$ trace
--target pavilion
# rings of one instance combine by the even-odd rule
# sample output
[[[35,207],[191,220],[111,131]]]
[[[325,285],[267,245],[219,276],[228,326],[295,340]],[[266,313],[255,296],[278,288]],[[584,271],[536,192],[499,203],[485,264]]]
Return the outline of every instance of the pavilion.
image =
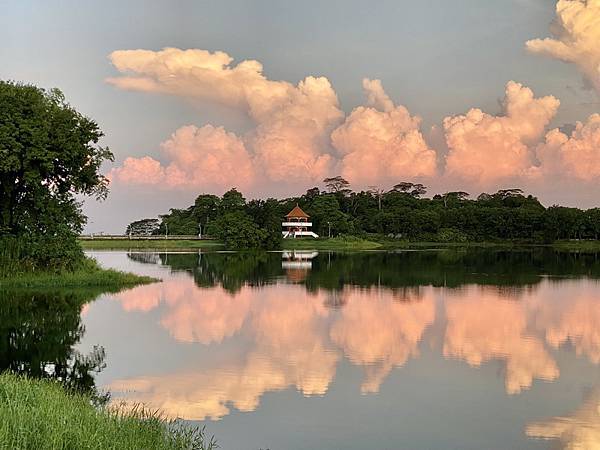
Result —
[[[309,237],[316,238],[320,237],[317,234],[311,231],[312,224],[309,220],[310,216],[303,211],[297,204],[285,217],[285,220],[282,224],[282,233],[284,238]]]

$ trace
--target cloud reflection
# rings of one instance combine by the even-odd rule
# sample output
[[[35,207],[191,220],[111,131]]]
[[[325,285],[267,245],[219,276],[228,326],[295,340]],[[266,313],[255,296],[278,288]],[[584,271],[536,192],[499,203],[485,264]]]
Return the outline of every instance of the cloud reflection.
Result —
[[[570,416],[558,417],[553,417],[544,421],[532,423],[527,426],[525,431],[528,436],[538,438],[559,440],[562,443],[561,448],[568,450],[590,450],[600,448],[600,389],[596,389],[588,398],[582,406]]]
[[[494,290],[471,287],[460,291],[459,295],[451,297],[446,303],[447,324],[443,350],[444,356],[464,360],[470,365],[476,367],[487,361],[494,360],[503,360],[506,367],[505,385],[507,393],[516,394],[531,386],[534,378],[552,381],[558,377],[559,371],[556,363],[544,347],[543,340],[530,334],[527,329],[528,315],[526,302],[509,299]]]
[[[376,393],[392,370],[419,356],[420,345],[426,332],[431,329],[433,351],[476,367],[491,361],[502,361],[505,372],[505,391],[512,395],[532,387],[534,380],[554,381],[559,375],[559,368],[552,354],[555,349],[568,343],[580,354],[596,364],[600,359],[600,315],[598,285],[590,281],[556,283],[547,280],[539,284],[537,289],[514,291],[492,287],[468,286],[456,291],[428,286],[412,290],[408,298],[399,291],[386,288],[362,289],[347,286],[338,291],[319,290],[310,293],[303,285],[282,283],[257,287],[244,285],[234,294],[218,285],[201,289],[188,277],[174,276],[163,283],[145,286],[113,295],[126,311],[159,311],[158,323],[178,342],[220,346],[228,340],[235,350],[213,361],[191,361],[187,369],[166,375],[142,376],[115,381],[108,387],[133,402],[143,402],[163,410],[169,415],[196,419],[219,418],[229,413],[232,407],[242,411],[255,410],[263,393],[293,388],[305,396],[324,395],[334,379],[338,362],[343,358],[364,369],[365,377],[360,387],[362,393]],[[330,307],[332,294],[344,301],[336,302],[337,308]]]

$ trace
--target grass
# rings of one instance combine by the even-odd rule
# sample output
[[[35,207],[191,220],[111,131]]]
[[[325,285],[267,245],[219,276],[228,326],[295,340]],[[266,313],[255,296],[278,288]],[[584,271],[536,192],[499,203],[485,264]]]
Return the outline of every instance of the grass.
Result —
[[[33,288],[68,288],[75,287],[79,288],[94,287],[102,287],[108,289],[113,289],[127,287],[160,281],[150,277],[140,276],[111,269],[103,269],[93,259],[87,258],[81,267],[73,271],[64,271],[57,273],[40,271],[19,273],[14,275],[0,277],[0,289]]]
[[[36,380],[5,373],[0,375],[0,449],[132,449],[154,449],[158,450],[185,449],[207,450],[217,448],[213,439],[207,440],[203,429],[187,427],[180,422],[166,420],[161,414],[139,407],[129,410],[106,407],[94,408],[88,396],[68,393],[57,383],[45,380]]]
[[[78,241],[84,250],[107,249],[107,250],[128,249],[170,250],[175,249],[186,249],[213,248],[222,246],[222,242],[209,240],[169,240],[164,239],[156,240],[140,240],[118,239],[102,240],[104,239],[81,239]]]
[[[348,236],[340,236],[342,237],[311,239],[285,239],[283,242],[283,249],[304,249],[327,250],[367,250],[376,249],[382,247],[380,243],[356,237]]]

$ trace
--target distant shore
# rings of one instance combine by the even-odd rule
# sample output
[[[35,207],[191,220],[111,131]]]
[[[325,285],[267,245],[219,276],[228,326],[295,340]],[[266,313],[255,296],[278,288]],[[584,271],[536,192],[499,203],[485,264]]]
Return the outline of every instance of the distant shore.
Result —
[[[476,247],[488,248],[497,247],[507,248],[514,247],[546,247],[561,250],[586,251],[600,251],[600,240],[563,240],[552,243],[541,243],[522,241],[495,241],[443,242],[396,240],[373,237],[362,238],[347,236],[345,237],[310,239],[285,239],[282,244],[282,250],[306,249],[325,250],[357,250],[390,249],[451,248]],[[163,251],[189,249],[225,249],[221,242],[214,240],[167,239],[154,237],[148,240],[123,238],[99,239],[80,239],[79,242],[84,250],[120,250],[139,249]]]

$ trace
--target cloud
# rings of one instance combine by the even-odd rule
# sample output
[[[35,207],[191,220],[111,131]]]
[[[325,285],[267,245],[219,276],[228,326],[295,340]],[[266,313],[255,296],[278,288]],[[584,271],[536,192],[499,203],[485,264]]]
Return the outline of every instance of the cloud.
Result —
[[[380,80],[363,79],[363,87],[367,96],[367,106],[356,107],[341,126],[333,131],[331,138],[332,143],[342,156],[341,167],[341,174],[353,184],[366,185],[418,177],[429,177],[436,174],[436,152],[428,147],[419,129],[421,121],[419,117],[412,116],[404,106],[395,106],[384,91]]]
[[[542,170],[546,176],[561,176],[574,178],[586,181],[597,181],[600,177],[600,114],[592,114],[585,123],[577,122],[575,128],[569,136],[558,129],[551,130],[546,136],[545,141],[536,148],[536,154],[541,163]]]
[[[527,177],[532,170],[534,163],[533,155],[529,145],[537,142],[542,138],[545,128],[556,113],[560,103],[554,96],[535,98],[532,90],[511,80],[506,86],[502,115],[496,116],[485,113],[479,109],[472,109],[465,115],[446,117],[443,123],[449,152],[446,158],[446,174],[452,176],[482,184],[491,184],[505,178]]]
[[[138,50],[122,50],[111,53],[110,60],[122,76],[106,79],[110,83],[122,89],[176,95],[192,101],[212,101],[242,110],[257,126],[243,139],[252,151],[253,172],[263,172],[273,181],[319,181],[329,173],[332,158],[326,151],[330,132],[343,118],[343,113],[339,108],[337,96],[328,80],[323,77],[307,77],[296,85],[283,81],[268,80],[262,73],[262,65],[255,60],[243,61],[232,67],[232,57],[222,52],[213,53],[197,49],[185,50],[166,48],[160,51]],[[199,169],[210,163],[200,158],[193,158],[192,164],[204,163]],[[175,169],[173,173],[164,173],[168,178],[183,175]],[[191,167],[194,176],[201,171]],[[171,151],[171,156],[177,158],[176,151]],[[243,173],[250,172],[245,164]],[[182,146],[184,154],[187,147],[184,142]],[[242,163],[246,163],[251,157],[245,157]],[[178,179],[170,184],[176,185],[180,184]],[[216,156],[218,149],[210,155]],[[179,147],[171,146],[173,150]]]
[[[234,181],[236,186],[243,188],[250,186],[254,181],[256,174],[252,160],[243,143],[235,134],[225,131],[223,127],[214,127],[208,124],[200,128],[191,125],[179,128],[170,138],[161,144],[161,150],[169,162],[164,166],[158,161],[148,156],[140,158],[127,158],[121,167],[112,170],[109,175],[110,179],[127,183],[153,185],[169,188],[216,188],[228,186]]]
[[[106,80],[117,88],[178,96],[190,102],[215,102],[245,113],[253,125],[248,131],[238,135],[214,125],[180,127],[161,144],[161,157],[128,158],[108,174],[112,181],[126,185],[150,185],[166,189],[220,191],[235,186],[248,192],[295,192],[314,185],[326,177],[341,174],[358,189],[374,184],[388,187],[401,180],[421,180],[430,185],[459,185],[464,189],[493,189],[508,182],[544,190],[549,186],[548,179],[595,181],[600,174],[598,115],[592,116],[569,136],[556,129],[546,134],[546,128],[557,112],[560,102],[553,96],[536,98],[531,89],[513,81],[507,82],[501,114],[493,115],[473,107],[464,115],[446,116],[440,133],[448,149],[438,149],[445,166],[437,170],[438,153],[428,145],[421,131],[421,119],[390,99],[379,80],[364,79],[365,104],[355,108],[347,116],[341,111],[336,93],[327,78],[309,76],[295,84],[267,79],[259,62],[250,59],[234,65],[232,57],[223,52],[166,48],[160,51],[138,50],[121,50],[111,53],[110,60],[121,75]],[[560,5],[561,11],[573,8],[593,20],[594,3],[570,2],[575,5]],[[596,31],[583,28],[583,19],[572,19],[582,22],[575,28],[585,36]],[[584,46],[582,36],[572,46]]]
[[[527,42],[526,47],[530,52],[548,56],[569,63],[574,63],[596,90],[600,93],[600,0],[559,0],[556,6],[556,18],[551,27],[551,32],[555,38],[535,39]]]

